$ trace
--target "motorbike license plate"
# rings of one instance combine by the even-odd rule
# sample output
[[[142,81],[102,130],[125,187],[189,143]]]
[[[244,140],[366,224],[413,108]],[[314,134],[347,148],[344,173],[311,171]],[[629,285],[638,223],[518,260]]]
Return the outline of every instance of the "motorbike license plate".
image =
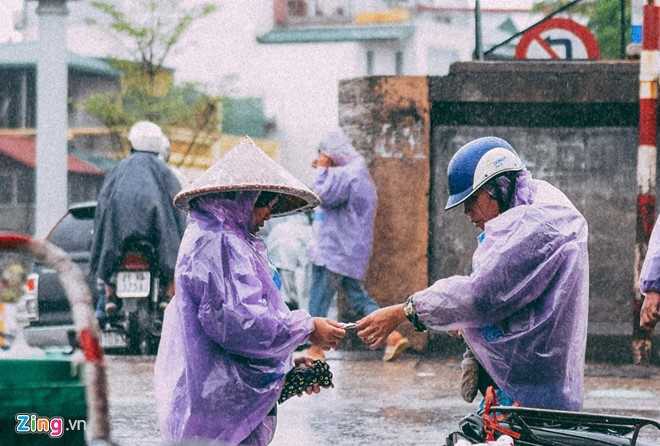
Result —
[[[139,298],[148,297],[150,292],[150,285],[151,279],[149,271],[130,271],[132,272],[125,271],[117,273],[117,279],[116,296],[119,298]]]
[[[104,348],[125,348],[127,344],[126,340],[124,335],[116,331],[101,331],[101,346]]]

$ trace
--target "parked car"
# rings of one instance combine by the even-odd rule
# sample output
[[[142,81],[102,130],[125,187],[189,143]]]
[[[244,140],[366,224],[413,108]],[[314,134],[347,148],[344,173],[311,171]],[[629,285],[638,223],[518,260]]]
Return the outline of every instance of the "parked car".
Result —
[[[55,347],[65,347],[75,343],[75,334],[70,307],[57,273],[53,269],[36,262],[27,278],[25,301],[29,323],[24,332],[25,338],[29,345],[42,348]],[[87,283],[90,289],[94,306],[103,290],[97,283],[96,279],[90,276],[90,255],[94,225],[96,202],[86,202],[71,206],[68,211],[53,228],[47,237],[50,242],[67,252],[87,277]],[[122,347],[126,344],[122,335],[112,330],[102,332],[102,344],[106,347]]]

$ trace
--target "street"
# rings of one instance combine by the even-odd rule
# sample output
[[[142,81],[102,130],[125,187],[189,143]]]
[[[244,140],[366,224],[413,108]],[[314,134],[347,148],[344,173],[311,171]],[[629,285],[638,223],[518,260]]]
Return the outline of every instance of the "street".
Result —
[[[335,389],[324,390],[318,395],[291,399],[279,407],[277,432],[272,445],[278,446],[305,445],[324,446],[357,445],[444,445],[445,436],[457,426],[458,421],[477,405],[462,402],[457,387],[460,375],[458,360],[407,355],[395,363],[383,363],[378,353],[364,352],[332,352],[328,357],[334,376]],[[113,356],[107,357],[110,392],[113,438],[119,445],[158,445],[159,441],[152,387],[153,357]],[[584,411],[591,412],[646,417],[660,420],[660,367],[645,368],[596,364],[589,364],[587,368],[585,383],[586,387]],[[660,442],[660,431],[641,438]]]

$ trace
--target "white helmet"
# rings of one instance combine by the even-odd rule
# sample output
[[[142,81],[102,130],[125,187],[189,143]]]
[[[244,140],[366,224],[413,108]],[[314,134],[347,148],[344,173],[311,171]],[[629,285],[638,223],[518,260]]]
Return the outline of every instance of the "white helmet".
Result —
[[[163,140],[164,134],[159,126],[149,121],[139,121],[132,126],[129,132],[128,138],[133,149],[140,151],[152,152],[158,154],[162,153]]]
[[[168,162],[170,156],[171,150],[170,140],[168,138],[164,133],[161,138],[161,149],[159,153],[159,159],[160,157],[163,161]]]

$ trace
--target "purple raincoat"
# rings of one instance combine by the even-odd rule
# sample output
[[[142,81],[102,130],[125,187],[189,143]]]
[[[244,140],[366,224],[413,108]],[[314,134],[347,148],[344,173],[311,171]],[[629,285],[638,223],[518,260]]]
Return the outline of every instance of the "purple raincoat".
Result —
[[[640,276],[640,289],[641,293],[645,294],[650,291],[660,292],[660,231],[659,227],[660,219],[658,219],[655,224],[650,238],[647,252],[645,257]]]
[[[376,189],[363,157],[356,152],[347,136],[340,129],[330,133],[321,144],[321,151],[332,159],[336,166],[328,168],[319,168],[313,189],[321,199],[321,206],[316,210],[313,227],[314,238],[310,249],[309,256],[312,263],[325,267],[333,272],[359,280],[364,280],[372,250],[374,222],[377,204]]]
[[[438,281],[430,287],[413,295],[414,306],[420,319],[427,327],[437,330],[462,329],[464,338],[479,361],[497,385],[515,400],[528,407],[570,410],[581,410],[583,398],[583,375],[587,329],[588,299],[588,228],[584,218],[561,192],[546,182],[533,180],[526,171],[519,176],[513,207],[487,223],[479,245],[473,255],[472,272],[469,276],[454,276]]]
[[[275,427],[274,408],[282,388],[285,375],[292,367],[292,352],[313,332],[313,321],[305,311],[289,311],[273,281],[263,242],[247,231],[257,192],[239,192],[235,201],[203,196],[191,212],[180,250],[175,273],[176,295],[167,308],[155,371],[156,394],[161,432],[165,440],[198,439],[213,439],[224,445],[266,445],[271,441]]]

